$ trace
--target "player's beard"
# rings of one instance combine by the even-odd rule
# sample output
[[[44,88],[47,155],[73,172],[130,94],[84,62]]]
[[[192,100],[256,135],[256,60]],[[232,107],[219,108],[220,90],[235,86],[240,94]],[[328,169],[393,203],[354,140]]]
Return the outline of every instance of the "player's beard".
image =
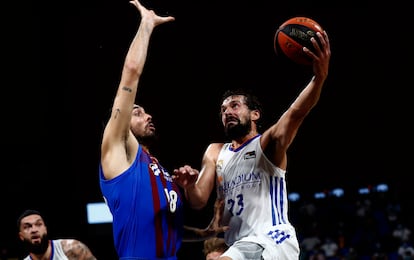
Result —
[[[24,245],[30,253],[37,254],[41,254],[45,253],[47,249],[49,244],[49,240],[47,234],[44,234],[41,238],[41,242],[39,243],[34,244],[30,242],[31,241],[26,239],[23,241]]]
[[[251,127],[250,123],[246,124],[247,123],[242,123],[239,119],[239,123],[235,125],[233,124],[231,124],[225,127],[225,135],[232,140],[234,140],[243,137],[249,133],[251,129]]]
[[[151,147],[157,142],[158,138],[156,134],[155,133],[151,133],[153,134],[142,136],[138,136],[137,139],[139,143],[149,148],[150,147]]]

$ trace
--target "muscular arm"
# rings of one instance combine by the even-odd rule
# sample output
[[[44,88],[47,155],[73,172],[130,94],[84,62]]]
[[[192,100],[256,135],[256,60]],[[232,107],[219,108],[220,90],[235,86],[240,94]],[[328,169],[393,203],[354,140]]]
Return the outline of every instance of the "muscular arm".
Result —
[[[212,219],[207,227],[202,229],[200,228],[188,226],[184,225],[184,229],[183,242],[193,242],[202,241],[208,239],[208,238],[217,236],[219,234],[228,230],[230,226],[222,226],[221,221],[224,209],[224,200],[217,198],[214,205],[214,214]]]
[[[287,163],[286,152],[295,137],[300,126],[305,118],[316,104],[319,100],[323,85],[327,77],[328,73],[330,57],[331,56],[329,40],[325,31],[324,34],[317,34],[321,43],[320,47],[314,39],[312,39],[315,49],[314,53],[310,52],[310,50],[305,48],[304,50],[313,60],[313,69],[314,75],[310,81],[287,110],[276,123],[263,133],[261,140],[261,144],[266,153],[277,166],[283,169],[286,169]]]
[[[70,260],[96,260],[96,258],[92,253],[90,249],[83,243],[77,240],[73,239],[62,239],[61,242],[62,247],[65,254],[68,258]]]
[[[164,17],[157,16],[152,10],[148,10],[144,7],[136,0],[131,0],[130,3],[134,5],[140,13],[141,19],[138,30],[128,50],[124,63],[120,82],[112,108],[111,115],[104,131],[101,149],[101,160],[103,169],[107,179],[113,178],[129,167],[134,157],[133,154],[137,151],[138,143],[130,130],[130,126],[131,116],[138,88],[138,84],[146,61],[149,42],[153,30],[157,25],[174,20],[172,16]]]
[[[214,187],[216,179],[216,163],[219,152],[223,144],[221,143],[211,143],[207,148],[203,155],[201,168],[200,172],[194,169],[187,165],[174,170],[174,181],[184,189],[185,195],[191,207],[195,209],[200,209],[206,206],[208,202],[209,197]]]

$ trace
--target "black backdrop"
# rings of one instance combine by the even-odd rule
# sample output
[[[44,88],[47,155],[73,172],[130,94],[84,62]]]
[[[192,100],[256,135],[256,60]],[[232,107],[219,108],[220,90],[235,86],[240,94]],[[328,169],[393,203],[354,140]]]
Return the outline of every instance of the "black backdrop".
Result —
[[[266,119],[269,124],[276,120],[310,78],[309,69],[279,60],[273,52],[273,35],[278,25],[292,16],[308,16],[318,21],[329,33],[332,49],[331,69],[320,102],[306,120],[290,150],[288,182],[290,190],[307,194],[340,186],[353,191],[361,186],[385,182],[406,196],[411,193],[408,181],[412,138],[410,126],[409,72],[411,52],[407,42],[409,16],[403,15],[406,9],[396,2],[391,6],[380,6],[376,3],[343,2],[339,3],[299,1],[293,2],[265,1],[142,1],[160,13],[174,15],[177,21],[156,28],[152,38],[147,62],[141,82],[138,100],[155,117],[161,144],[153,151],[167,168],[172,169],[186,163],[198,166],[203,151],[210,142],[223,140],[218,111],[220,94],[226,89],[240,86],[252,88],[264,103]],[[100,139],[103,125],[115,94],[125,54],[139,22],[137,11],[126,1],[108,0],[64,3],[18,3],[5,29],[5,57],[2,111],[3,117],[1,202],[3,230],[0,236],[0,247],[8,249],[11,256],[21,254],[15,228],[16,217],[26,208],[40,208],[48,217],[50,233],[56,237],[76,237],[89,243],[98,256],[110,256],[112,243],[108,226],[91,226],[86,223],[86,203],[101,200],[97,176]],[[211,213],[210,208],[199,212],[188,210],[186,221],[190,224],[206,226]],[[188,251],[201,249],[199,245],[184,245]],[[397,11],[398,19],[391,18]]]

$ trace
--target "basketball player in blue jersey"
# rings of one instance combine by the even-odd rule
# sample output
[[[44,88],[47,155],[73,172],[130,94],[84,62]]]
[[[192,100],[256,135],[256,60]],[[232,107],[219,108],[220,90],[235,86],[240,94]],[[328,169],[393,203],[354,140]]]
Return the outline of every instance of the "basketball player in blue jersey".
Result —
[[[248,93],[241,90],[229,91],[224,94],[221,106],[221,117],[225,133],[232,142],[226,143],[213,143],[208,146],[203,156],[200,172],[187,165],[174,170],[174,180],[184,189],[186,198],[192,207],[198,209],[205,207],[216,182],[217,186],[217,201],[224,200],[223,209],[220,220],[215,219],[212,223],[221,223],[229,228],[223,235],[230,248],[220,256],[219,260],[287,259],[298,260],[300,251],[296,231],[288,219],[288,200],[286,186],[287,151],[305,118],[319,100],[321,91],[328,74],[331,52],[327,32],[317,33],[320,42],[320,46],[314,38],[311,40],[315,49],[314,53],[305,47],[304,50],[313,60],[312,66],[314,74],[310,81],[276,123],[272,125],[262,133],[261,126],[262,107],[255,97]]]
[[[113,238],[116,251],[120,259],[163,259],[174,260],[182,242],[183,216],[183,203],[179,188],[173,181],[169,173],[150,152],[149,147],[155,136],[155,129],[151,115],[146,112],[143,107],[135,104],[139,81],[143,70],[147,55],[150,38],[154,29],[159,25],[176,20],[171,16],[162,17],[147,9],[136,0],[129,1],[136,7],[141,16],[139,28],[130,46],[126,56],[118,89],[114,100],[110,117],[105,127],[101,147],[101,158],[99,170],[99,175],[101,191],[113,217]]]

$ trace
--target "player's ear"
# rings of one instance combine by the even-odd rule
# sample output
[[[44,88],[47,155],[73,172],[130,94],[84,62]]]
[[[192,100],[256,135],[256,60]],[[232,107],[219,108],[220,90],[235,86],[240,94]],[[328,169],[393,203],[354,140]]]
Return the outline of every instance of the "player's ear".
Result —
[[[252,110],[251,113],[251,118],[253,121],[257,121],[260,117],[260,112],[257,110]]]
[[[21,233],[21,230],[20,232],[19,230],[18,235],[19,240],[24,241],[24,237]]]

